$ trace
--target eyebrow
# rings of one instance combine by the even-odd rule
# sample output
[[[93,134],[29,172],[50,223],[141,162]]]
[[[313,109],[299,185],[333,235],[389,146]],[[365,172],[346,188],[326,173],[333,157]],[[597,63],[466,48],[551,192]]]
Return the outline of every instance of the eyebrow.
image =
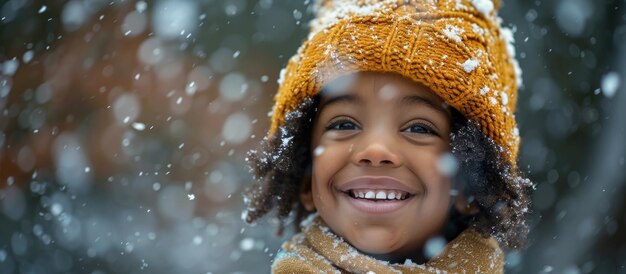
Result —
[[[320,112],[326,107],[333,104],[344,103],[356,103],[358,104],[362,101],[357,96],[346,94],[347,95],[342,95],[330,98],[330,99],[320,104],[319,111]]]
[[[419,104],[424,105],[445,115],[446,116],[451,116],[450,112],[446,110],[443,106],[437,104],[426,98],[420,96],[414,95],[406,96],[400,101],[400,106],[410,106],[415,104]],[[326,101],[322,102],[319,107],[319,113],[326,107],[330,105],[344,103],[354,103],[358,104],[361,103],[361,99],[355,95],[348,94],[332,97]]]
[[[410,95],[412,96],[406,96],[401,100],[400,105],[403,106],[407,105],[420,104],[425,105],[437,111],[438,111],[447,116],[451,115],[449,111],[448,111],[441,105],[439,105],[426,98],[420,96],[414,95]]]

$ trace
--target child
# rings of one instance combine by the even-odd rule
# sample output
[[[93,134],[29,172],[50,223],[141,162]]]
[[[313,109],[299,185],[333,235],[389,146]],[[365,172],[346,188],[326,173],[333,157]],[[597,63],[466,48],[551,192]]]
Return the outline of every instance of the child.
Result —
[[[487,0],[342,0],[317,2],[317,16],[312,23],[311,35],[282,72],[270,129],[259,150],[250,152],[251,167],[258,181],[245,198],[249,207],[243,218],[251,223],[276,207],[283,225],[295,221],[301,232],[285,243],[275,259],[272,268],[275,273],[349,272],[354,273],[503,273],[503,256],[499,244],[509,248],[521,248],[528,232],[525,220],[529,205],[530,181],[522,177],[516,165],[519,140],[514,113],[520,73],[515,60],[510,30],[500,27],[496,12],[500,2]]]

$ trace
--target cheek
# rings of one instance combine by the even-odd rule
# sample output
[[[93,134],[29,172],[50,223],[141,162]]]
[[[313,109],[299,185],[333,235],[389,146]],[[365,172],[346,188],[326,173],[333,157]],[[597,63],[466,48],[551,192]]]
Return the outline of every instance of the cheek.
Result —
[[[441,172],[438,166],[438,161],[445,151],[434,150],[432,151],[423,151],[420,153],[415,153],[416,156],[412,157],[409,161],[413,170],[425,189],[430,202],[442,205],[447,205],[450,201],[450,196],[449,196],[452,185],[452,180]]]
[[[425,181],[442,181],[448,179],[447,181],[451,181],[440,170],[438,163],[443,155],[448,151],[436,148],[427,148],[411,152],[407,158],[410,166],[415,171],[416,175]]]
[[[318,146],[315,150],[313,157],[313,166],[312,175],[314,184],[328,184],[330,180],[337,171],[342,166],[341,155],[337,151],[337,147],[323,146]]]
[[[314,149],[314,153],[312,163],[312,189],[316,199],[324,199],[332,189],[332,183],[334,180],[336,174],[348,163],[349,159],[348,146],[337,144],[326,144],[322,143]]]
[[[320,179],[324,179],[326,182],[335,173],[349,162],[350,147],[352,145],[324,140],[322,137],[317,146],[313,148],[312,175]]]

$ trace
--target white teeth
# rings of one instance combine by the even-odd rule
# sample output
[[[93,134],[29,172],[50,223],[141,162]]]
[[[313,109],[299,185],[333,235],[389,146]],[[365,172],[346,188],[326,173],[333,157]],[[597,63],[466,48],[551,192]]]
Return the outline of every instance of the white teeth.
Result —
[[[389,190],[385,191],[375,190],[351,190],[351,196],[355,198],[369,199],[378,200],[403,200],[408,197],[408,193],[402,192],[389,191]]]

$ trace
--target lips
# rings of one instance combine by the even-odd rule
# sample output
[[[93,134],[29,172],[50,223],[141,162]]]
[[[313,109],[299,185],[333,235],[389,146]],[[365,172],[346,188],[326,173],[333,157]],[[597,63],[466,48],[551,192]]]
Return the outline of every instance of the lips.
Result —
[[[384,176],[360,176],[352,179],[344,183],[339,184],[337,188],[339,191],[344,193],[348,200],[356,209],[365,213],[374,214],[389,213],[399,209],[408,203],[411,198],[417,194],[418,190],[414,187],[392,177]]]

